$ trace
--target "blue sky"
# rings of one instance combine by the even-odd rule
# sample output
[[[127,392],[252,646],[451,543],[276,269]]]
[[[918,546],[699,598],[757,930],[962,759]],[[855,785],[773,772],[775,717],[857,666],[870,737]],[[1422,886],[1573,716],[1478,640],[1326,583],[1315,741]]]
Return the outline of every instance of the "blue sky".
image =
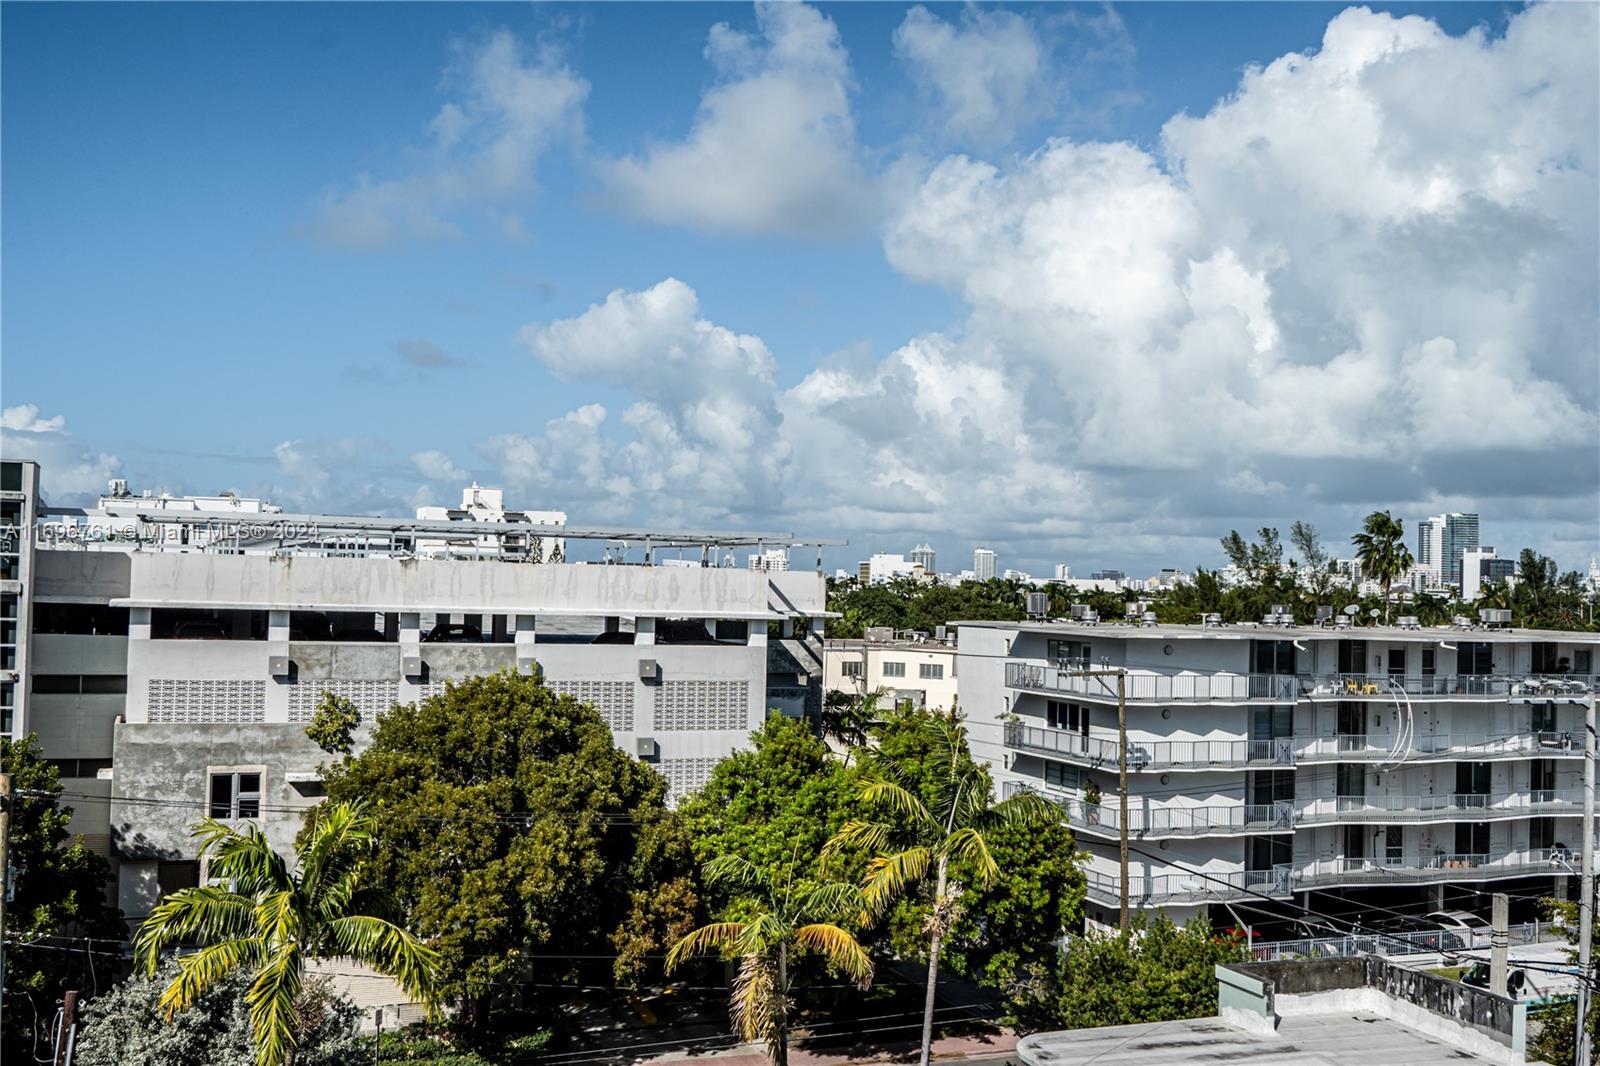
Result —
[[[1591,243],[1526,253],[1549,257],[1528,282],[1577,312],[1557,364],[1518,354],[1550,340],[1508,310],[1508,321],[1481,322],[1481,309],[1405,326],[1390,345],[1395,368],[1456,359],[1485,384],[1519,370],[1571,399],[1558,439],[1519,436],[1525,458],[1563,476],[1532,486],[1516,464],[1485,462],[1443,414],[1396,439],[1405,454],[1354,456],[1338,441],[1165,457],[1083,445],[1106,440],[1103,414],[1146,387],[1136,378],[1095,382],[1104,397],[1092,408],[1072,386],[1102,360],[1133,367],[1141,345],[1167,345],[1166,381],[1193,369],[1191,395],[1275,365],[1335,367],[1362,315],[1303,298],[1315,272],[1296,273],[1314,246],[1286,252],[1303,232],[1262,238],[1297,208],[1320,218],[1352,209],[1338,202],[1260,206],[1212,200],[1171,206],[1177,222],[1134,244],[1181,273],[1185,263],[1217,263],[1229,308],[1280,338],[1257,351],[1196,349],[1103,310],[1149,272],[1137,263],[1103,295],[1071,268],[1051,280],[1050,301],[1019,308],[1009,295],[1026,286],[1026,255],[1009,255],[992,237],[1034,231],[1077,254],[1084,218],[1151,176],[1162,203],[1190,193],[1181,179],[1232,133],[1198,130],[1177,166],[1168,123],[1241,93],[1237,123],[1260,122],[1269,141],[1274,99],[1312,114],[1295,77],[1241,92],[1241,75],[1291,52],[1331,54],[1323,38],[1341,5],[928,6],[920,23],[904,4],[820,5],[819,15],[762,15],[748,5],[5,5],[3,18],[4,407],[33,413],[8,415],[6,450],[40,453],[53,497],[75,499],[112,471],[140,486],[265,492],[293,507],[399,511],[454,495],[453,476],[506,485],[509,498],[578,518],[791,529],[851,538],[836,563],[931,538],[948,561],[980,541],[1001,545],[1004,565],[1130,568],[1216,562],[1215,536],[1310,516],[1342,540],[1363,509],[1392,507],[1413,521],[1434,509],[1469,507],[1570,567],[1597,549],[1594,389],[1582,390],[1584,358],[1593,377],[1594,274],[1545,283]],[[1454,175],[1447,196],[1494,201],[1493,221],[1442,210],[1432,199],[1409,215],[1410,247],[1442,275],[1458,271],[1463,240],[1490,275],[1509,253],[1468,237],[1496,223],[1528,233],[1579,189],[1517,186],[1512,193],[1478,163],[1514,148],[1593,183],[1592,112],[1567,113],[1574,144],[1524,143],[1517,78],[1539,59],[1571,90],[1542,119],[1593,87],[1590,63],[1541,52],[1561,29],[1532,29],[1515,50],[1503,41],[1521,8],[1499,5],[1374,5],[1398,57],[1362,88],[1439,95],[1440,114],[1454,115],[1444,78],[1422,64],[1504,72],[1506,88],[1468,128],[1408,140],[1397,164]],[[765,159],[744,159],[742,140],[707,162],[696,136],[718,91],[772,110],[757,126],[773,131]],[[1065,204],[1046,169],[1047,146],[1125,147],[1145,162]],[[977,214],[993,204],[931,198],[936,175],[989,167],[1015,199],[1027,178],[1035,211],[1013,202],[1011,224]],[[617,292],[638,295],[677,278],[662,318],[592,320],[595,331],[551,333]],[[328,219],[381,215],[391,237],[352,239]],[[1394,213],[1349,262],[1393,257]],[[1233,289],[1257,278],[1269,290],[1270,330]],[[1106,223],[1112,260],[1132,224],[1150,217],[1148,203]],[[515,167],[486,178],[484,144],[516,153]],[[1372,148],[1330,124],[1329,158]],[[598,403],[579,439],[547,425]],[[817,188],[801,188],[816,152],[837,152]],[[507,84],[521,111],[472,109]],[[1435,39],[1392,28],[1403,14],[1436,23]],[[462,140],[445,143],[440,114],[465,114]],[[1198,309],[1199,273],[1169,285]],[[621,360],[605,331],[638,327]],[[1017,412],[1010,442],[994,434],[995,412]],[[715,65],[707,55],[714,25],[732,42]],[[1074,157],[1065,173],[1079,176],[1111,162]],[[359,193],[364,180],[392,184],[381,203]],[[1038,60],[1033,77],[1011,77],[1019,55]],[[1108,434],[1144,433],[1134,412]],[[1274,400],[1228,385],[1257,411]],[[970,487],[1033,480],[1039,491]],[[951,242],[971,222],[985,242]],[[927,338],[941,354],[931,363],[914,351]],[[672,169],[651,150],[683,148]],[[510,66],[488,69],[498,41]]]

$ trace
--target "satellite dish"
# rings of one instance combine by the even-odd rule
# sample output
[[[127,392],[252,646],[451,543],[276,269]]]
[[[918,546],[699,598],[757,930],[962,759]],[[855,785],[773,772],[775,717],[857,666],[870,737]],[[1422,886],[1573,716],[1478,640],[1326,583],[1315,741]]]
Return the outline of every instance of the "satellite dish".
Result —
[[[1348,616],[1353,617],[1359,613],[1359,607],[1355,604],[1350,604],[1343,609],[1343,613]]]
[[[1375,618],[1379,617],[1381,612],[1376,608],[1374,608],[1369,611],[1369,617]]]

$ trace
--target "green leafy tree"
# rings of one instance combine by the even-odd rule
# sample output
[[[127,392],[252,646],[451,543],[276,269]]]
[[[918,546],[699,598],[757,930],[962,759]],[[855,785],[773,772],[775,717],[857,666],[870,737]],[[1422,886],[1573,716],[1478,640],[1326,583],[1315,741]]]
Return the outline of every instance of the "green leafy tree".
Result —
[[[319,701],[312,718],[305,730],[306,735],[323,750],[331,754],[349,754],[352,750],[354,734],[361,721],[361,713],[352,700],[324,691]]]
[[[775,715],[751,736],[752,748],[738,750],[716,764],[706,784],[678,806],[699,863],[703,865],[727,855],[738,855],[762,869],[776,882],[800,881],[808,876],[813,859],[850,814],[858,789],[853,771],[830,753],[825,744],[800,721]]]
[[[868,742],[870,729],[880,718],[879,704],[885,693],[880,689],[861,696],[832,689],[825,695],[821,718],[821,731],[825,737],[830,737],[849,749],[863,746]]]
[[[210,986],[189,1009],[171,1018],[161,1003],[163,992],[178,975],[176,964],[166,963],[152,976],[137,974],[89,1001],[82,1014],[74,1058],[76,1066],[254,1066],[256,1056],[248,996],[253,977],[240,970]],[[359,1011],[348,999],[331,993],[327,978],[307,980],[296,1003],[301,1030],[295,1053],[296,1066],[342,1066],[363,1058],[356,1033]]]
[[[1137,914],[1128,933],[1095,932],[1073,939],[1052,973],[1039,966],[1029,967],[1017,977],[1016,999],[1026,1005],[1027,1027],[1070,1029],[1212,1016],[1218,1011],[1215,965],[1246,961],[1249,953],[1242,939],[1231,934],[1215,935],[1204,918],[1196,918],[1180,928],[1163,914],[1152,920]]]
[[[850,819],[830,842],[828,850],[857,849],[874,855],[867,867],[864,894],[871,913],[878,916],[931,875],[933,882],[931,909],[923,928],[927,940],[928,972],[921,1050],[921,1066],[926,1066],[930,1052],[940,946],[958,920],[961,888],[951,877],[952,868],[985,889],[1000,879],[1001,871],[989,847],[988,836],[1003,825],[1042,826],[1061,822],[1061,810],[1036,793],[1022,793],[995,804],[988,775],[971,761],[962,727],[955,716],[924,714],[916,719],[928,760],[940,770],[921,780],[898,760],[895,751],[880,749],[862,754],[861,802],[887,816],[882,820]]]
[[[1540,1025],[1538,1035],[1529,1048],[1529,1058],[1555,1066],[1570,1066],[1575,1060],[1577,1006],[1574,997],[1569,996],[1549,1004],[1538,1016]],[[1578,943],[1580,920],[1578,901],[1547,899],[1541,902],[1546,916],[1563,930],[1568,946],[1566,950],[1569,963],[1576,964],[1579,958]],[[1590,1046],[1590,1058],[1592,1062],[1596,1049],[1596,1035],[1600,1028],[1600,997],[1591,996],[1588,1015],[1585,1026]]]
[[[617,975],[625,981],[639,979],[648,956],[664,954],[668,943],[654,940],[693,911],[693,861],[686,836],[665,801],[666,781],[654,770],[618,749],[605,722],[591,706],[550,691],[534,676],[504,672],[448,684],[444,693],[379,714],[370,745],[356,757],[327,771],[326,787],[332,799],[365,798],[378,821],[373,871],[395,893],[412,927],[441,953],[441,990],[462,1006],[458,1023],[478,1037],[488,1033],[490,994],[517,983],[570,980],[578,976],[578,958],[626,950]]]
[[[787,1065],[791,1006],[790,959],[807,954],[818,955],[864,990],[870,986],[873,970],[871,959],[847,926],[859,924],[866,914],[862,891],[852,885],[835,882],[800,886],[792,879],[775,880],[767,870],[736,855],[724,855],[706,866],[707,883],[726,886],[740,894],[740,918],[712,923],[693,930],[673,945],[666,960],[669,972],[689,959],[715,954],[737,960],[738,970],[729,1007],[733,1030],[743,1041],[763,1043],[774,1066]]]
[[[0,768],[11,775],[13,788],[9,848],[14,893],[6,908],[5,1003],[3,1040],[4,1058],[20,1060],[33,1049],[29,1030],[34,1014],[51,1017],[64,989],[90,987],[95,980],[92,951],[106,949],[87,943],[83,952],[63,950],[65,936],[99,938],[114,944],[126,935],[119,913],[106,903],[106,887],[111,875],[107,862],[69,834],[72,808],[59,804],[62,789],[58,769],[46,761],[35,735],[19,740],[0,738]]]
[[[1403,521],[1392,517],[1387,511],[1370,513],[1364,521],[1363,530],[1352,537],[1363,572],[1379,582],[1383,590],[1383,615],[1386,624],[1389,616],[1391,585],[1413,567],[1413,557],[1403,538]]]
[[[372,852],[374,821],[357,804],[331,803],[309,813],[293,870],[271,847],[259,827],[248,823],[242,831],[208,818],[194,825],[210,883],[170,893],[152,911],[135,936],[135,958],[142,972],[153,975],[159,968],[164,950],[177,944],[198,943],[198,950],[177,956],[178,969],[159,1002],[169,1018],[192,1007],[210,987],[242,970],[253,978],[244,1000],[249,1004],[257,1066],[289,1064],[303,1033],[297,1011],[303,990],[306,963],[313,958],[350,957],[395,979],[412,999],[434,1003],[437,954],[406,930],[384,917],[388,905],[366,861]]]

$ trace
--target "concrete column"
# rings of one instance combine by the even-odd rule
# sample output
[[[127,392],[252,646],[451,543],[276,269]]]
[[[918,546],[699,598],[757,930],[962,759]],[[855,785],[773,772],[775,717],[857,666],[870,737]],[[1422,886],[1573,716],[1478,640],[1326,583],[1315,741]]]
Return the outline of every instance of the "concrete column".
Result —
[[[640,616],[636,620],[635,645],[654,645],[656,641],[656,628],[657,618]]]
[[[129,639],[144,640],[151,640],[151,607],[134,607],[130,609],[129,628]]]
[[[515,615],[513,640],[517,670],[521,672],[530,672],[535,664],[536,616],[529,614]]]
[[[399,646],[401,658],[420,656],[420,648],[422,616],[416,612],[400,612],[399,617]],[[402,668],[398,685],[398,701],[402,703],[414,702],[421,697],[421,690],[416,678],[408,676]]]
[[[286,643],[290,638],[290,612],[286,610],[269,610],[268,615],[268,643]]]

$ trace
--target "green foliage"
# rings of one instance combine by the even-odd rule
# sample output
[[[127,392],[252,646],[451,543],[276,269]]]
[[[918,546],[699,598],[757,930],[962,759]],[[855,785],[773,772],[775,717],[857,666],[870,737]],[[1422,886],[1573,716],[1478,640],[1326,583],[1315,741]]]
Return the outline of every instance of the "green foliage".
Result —
[[[178,975],[177,966],[169,963],[152,976],[134,975],[115,988],[96,996],[84,1007],[74,1061],[80,1066],[252,1066],[256,1058],[246,996],[251,978],[240,971],[212,985],[190,1009],[169,1020],[160,1004],[163,991]],[[355,1031],[359,1011],[345,998],[332,995],[323,981],[308,982],[299,1001],[300,1012],[310,1023],[302,1034],[295,1058],[296,1066],[337,1066],[360,1059]]]
[[[801,721],[774,715],[752,736],[753,748],[738,750],[717,764],[706,784],[680,804],[679,811],[687,827],[697,863],[705,864],[725,855],[741,855],[776,880],[806,880],[817,855],[854,808],[857,788],[853,771],[831,754]],[[727,901],[726,895],[713,892],[714,911],[720,914]]]
[[[324,692],[305,731],[306,735],[323,750],[331,754],[349,754],[352,749],[354,732],[361,722],[360,711],[351,699]]]
[[[1549,1004],[1537,1014],[1538,1030],[1528,1049],[1529,1058],[1556,1066],[1571,1066],[1575,1059],[1577,1005],[1574,998],[1570,997]],[[1576,964],[1578,960],[1578,934],[1580,927],[1579,901],[1547,899],[1542,901],[1546,917],[1553,922],[1559,922],[1568,944],[1567,954],[1569,963]],[[1586,1027],[1590,1043],[1591,1061],[1596,1050],[1596,1035],[1600,1030],[1600,997],[1591,997]]]
[[[1363,572],[1380,583],[1384,592],[1384,617],[1387,622],[1389,607],[1389,594],[1392,584],[1406,573],[1413,565],[1413,556],[1405,544],[1403,521],[1392,517],[1387,511],[1370,513],[1364,522],[1362,531],[1352,537]]]
[[[92,987],[97,977],[91,973],[92,955],[62,949],[62,935],[98,937],[115,944],[126,934],[118,912],[105,902],[110,866],[68,833],[73,809],[58,803],[62,790],[58,769],[45,761],[35,735],[18,741],[0,737],[0,766],[12,776],[13,797],[9,850],[14,879],[14,895],[6,910],[4,1057],[22,1059],[32,1035],[27,1031],[36,1009],[41,1017],[52,1016],[64,989]]]
[[[828,581],[828,610],[840,612],[841,617],[828,619],[825,635],[830,638],[861,638],[868,627],[887,627],[928,631],[956,620],[1020,620],[1024,618],[1024,591],[1033,591],[1017,582],[998,579],[964,582],[955,587],[900,578],[883,584],[863,585],[853,579]]]
[[[442,694],[380,714],[369,748],[326,775],[331,799],[365,798],[379,822],[372,872],[395,893],[411,925],[442,953],[443,992],[463,1003],[462,1024],[480,1034],[487,1029],[490,992],[526,980],[540,983],[575,979],[579,956],[625,951],[617,972],[624,981],[642,976],[645,956],[665,954],[668,933],[694,911],[693,860],[681,821],[665,804],[666,782],[657,772],[617,749],[609,729],[593,707],[547,690],[537,677],[506,672],[450,684]]]
[[[333,802],[312,810],[297,843],[297,864],[292,871],[253,822],[241,831],[207,817],[193,827],[202,863],[208,871],[207,883],[168,894],[150,913],[133,940],[136,964],[146,975],[156,973],[167,948],[193,944],[197,949],[177,957],[177,972],[162,994],[159,1004],[169,1018],[188,1011],[211,988],[239,973],[252,979],[244,1000],[249,1004],[256,1066],[282,1066],[293,1058],[295,1048],[311,1027],[305,1014],[307,962],[317,958],[350,958],[394,979],[412,999],[431,1005],[436,1002],[437,954],[382,915],[389,909],[386,893],[376,887],[366,862],[373,849],[373,820],[356,804]]]
[[[1217,1009],[1216,965],[1245,961],[1248,953],[1241,938],[1214,935],[1204,918],[1196,918],[1180,928],[1162,913],[1152,920],[1136,914],[1128,934],[1097,932],[1073,939],[1054,969],[1037,964],[1025,965],[1007,992],[1019,1024],[1026,1029],[1070,1029],[1214,1016]]]

